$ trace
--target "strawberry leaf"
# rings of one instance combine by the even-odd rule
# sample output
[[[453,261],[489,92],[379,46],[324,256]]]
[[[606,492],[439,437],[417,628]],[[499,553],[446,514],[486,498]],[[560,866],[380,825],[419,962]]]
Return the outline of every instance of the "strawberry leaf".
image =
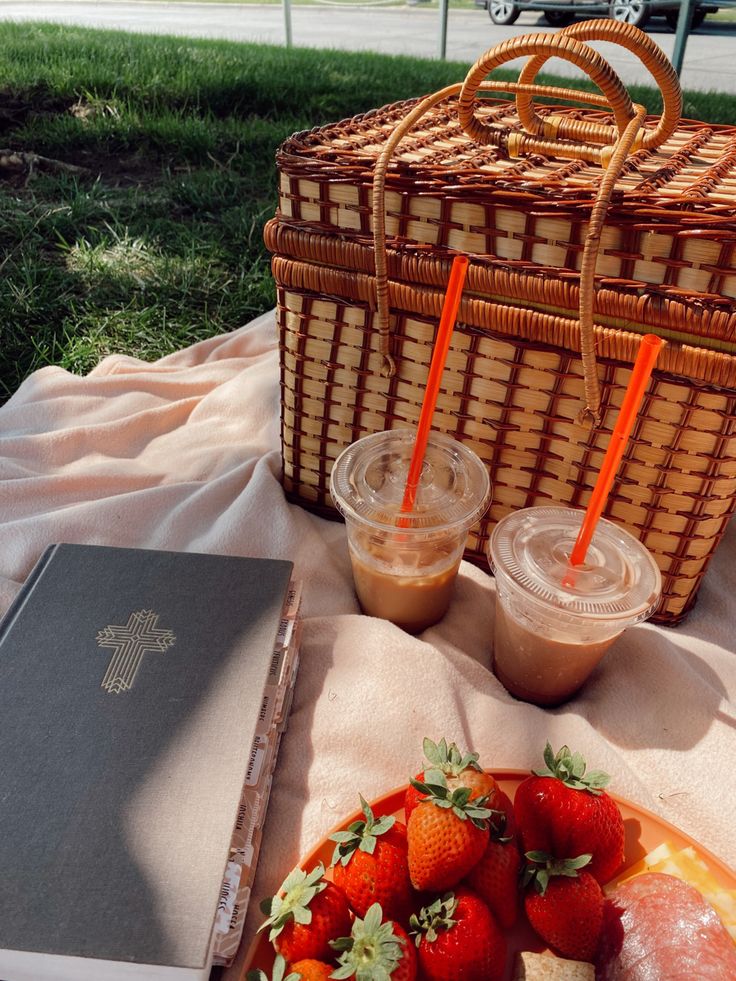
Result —
[[[434,768],[424,771],[424,784],[431,786],[436,786],[446,788],[447,784],[446,776],[441,769]]]
[[[577,779],[581,779],[585,772],[586,766],[585,761],[581,754],[574,752],[570,761],[570,767],[572,776]]]
[[[277,894],[269,900],[264,900],[261,904],[262,911],[267,914],[267,918],[258,929],[262,930],[270,926],[269,940],[273,942],[291,918],[297,923],[308,924],[313,919],[309,905],[314,897],[328,886],[324,877],[325,868],[321,862],[308,873],[298,867],[291,872],[284,881]],[[268,909],[265,903],[269,903]]]
[[[554,775],[555,763],[555,755],[550,743],[547,741],[544,751],[543,756],[547,771],[546,775]],[[533,771],[539,775],[544,775],[537,771]]]
[[[338,962],[340,967],[329,976],[334,979],[345,979],[355,976],[356,981],[390,981],[391,975],[400,964],[403,958],[404,939],[396,935],[391,921],[383,922],[383,913],[380,904],[374,903],[367,911],[364,919],[356,918],[353,923],[350,937],[331,942],[333,949],[341,952]]]
[[[538,893],[543,896],[545,895],[549,882],[549,874],[547,869],[541,868],[534,870],[532,880],[535,888]]]
[[[273,967],[270,981],[299,981],[301,975],[291,972],[285,976],[287,963],[281,954],[277,954],[274,959]],[[261,969],[255,969],[247,972],[246,977],[246,981],[269,981],[268,975]]]
[[[355,976],[355,969],[351,964],[347,963],[333,971],[330,976],[333,979],[346,979]],[[352,946],[347,949],[351,950]]]
[[[419,781],[413,778],[410,781],[412,786],[425,796],[429,797],[442,791],[447,791],[447,785],[444,776],[438,771],[428,771],[425,775],[425,781]]]
[[[365,823],[372,825],[374,821],[374,817],[372,809],[367,801],[360,794],[359,797],[361,804],[361,808],[365,817]],[[360,824],[362,822],[355,822],[356,824]]]
[[[529,862],[523,874],[523,886],[533,882],[536,889],[541,895],[545,894],[550,878],[557,876],[576,878],[579,870],[589,864],[592,858],[592,854],[585,854],[572,858],[558,859],[542,851],[530,851],[525,853],[525,857]]]
[[[476,798],[476,799],[469,801],[465,808],[466,813],[471,817],[478,818],[483,818],[487,819],[493,812],[491,809],[478,802],[487,799],[485,798]]]
[[[311,923],[312,918],[312,914],[310,909],[298,906],[293,909],[292,915],[295,922],[304,925]]]
[[[431,766],[441,767],[443,760],[447,758],[447,744],[444,736],[438,745],[428,738],[426,736],[423,741],[423,750],[425,758]]]
[[[592,853],[579,855],[578,857],[565,860],[566,864],[566,868],[568,868],[575,871],[584,867],[590,863],[592,859]],[[561,873],[564,874],[570,874],[567,870]]]
[[[383,816],[373,823],[372,830],[373,835],[377,836],[386,832],[393,826],[396,820],[395,816],[390,815]]]
[[[488,799],[488,795],[471,800],[472,789],[467,787],[458,787],[450,793],[443,776],[442,783],[424,783],[414,780],[410,782],[425,795],[425,801],[444,809],[451,808],[456,816],[461,820],[469,819],[477,826],[483,830],[487,827],[487,819],[492,813],[491,809],[484,806]]]
[[[452,801],[454,806],[464,808],[468,802],[472,793],[471,788],[465,787],[459,787],[454,790],[451,796]]]
[[[410,932],[415,938],[415,943],[418,948],[423,937],[430,943],[435,942],[441,931],[450,929],[457,921],[453,918],[456,910],[458,901],[454,893],[448,892],[427,906],[421,909],[419,914],[412,914],[410,918]]]
[[[610,782],[610,776],[603,771],[589,771],[585,778],[589,790],[603,790]]]
[[[376,902],[368,909],[363,920],[363,931],[367,934],[375,932],[381,924],[383,918],[380,904]]]
[[[376,819],[370,806],[361,795],[360,800],[365,820],[356,820],[349,825],[347,830],[333,833],[329,838],[337,843],[332,855],[330,863],[334,867],[338,862],[346,866],[357,849],[369,854],[373,854],[377,841],[377,837],[390,829],[395,822],[395,817],[391,815],[386,815]]]
[[[536,769],[532,771],[536,776],[556,778],[572,789],[586,791],[596,796],[600,794],[610,781],[609,775],[602,771],[592,771],[586,775],[586,762],[580,753],[572,753],[565,744],[556,755],[547,741],[543,755],[544,761],[546,765],[544,769]]]
[[[482,769],[478,762],[478,753],[462,753],[454,742],[448,745],[444,736],[437,745],[429,739],[425,737],[423,741],[423,752],[430,767],[438,769],[447,775],[457,776],[464,770],[469,768],[481,771]]]

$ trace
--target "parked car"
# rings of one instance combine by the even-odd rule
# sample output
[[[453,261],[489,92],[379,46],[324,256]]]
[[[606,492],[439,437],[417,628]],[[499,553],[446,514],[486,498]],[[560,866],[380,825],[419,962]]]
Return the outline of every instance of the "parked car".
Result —
[[[540,11],[551,26],[564,26],[572,22],[576,15],[607,15],[616,20],[643,27],[651,16],[663,15],[671,29],[676,29],[680,8],[680,0],[598,0],[523,0],[480,0],[480,4],[487,7],[491,20],[497,25],[512,25],[522,11]],[[691,30],[700,26],[708,13],[718,12],[718,6],[707,3],[695,5],[692,16]]]

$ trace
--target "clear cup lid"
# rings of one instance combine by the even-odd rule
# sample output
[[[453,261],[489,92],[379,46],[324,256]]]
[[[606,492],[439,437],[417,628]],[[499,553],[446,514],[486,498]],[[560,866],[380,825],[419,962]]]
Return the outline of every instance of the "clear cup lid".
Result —
[[[583,511],[565,507],[533,507],[514,512],[499,521],[492,533],[489,545],[489,560],[495,575],[514,585],[528,597],[552,609],[591,619],[621,619],[631,621],[644,619],[654,610],[661,593],[661,573],[649,550],[631,534],[606,519],[599,520],[584,562],[572,568],[568,561],[583,519]]]
[[[336,460],[331,473],[330,488],[333,500],[341,514],[380,528],[395,527],[401,515],[402,527],[421,529],[470,527],[485,513],[490,497],[490,480],[486,467],[474,452],[449,436],[435,432],[430,433],[413,510],[408,515],[400,514],[416,435],[415,430],[397,429],[377,433],[364,437],[347,447]]]

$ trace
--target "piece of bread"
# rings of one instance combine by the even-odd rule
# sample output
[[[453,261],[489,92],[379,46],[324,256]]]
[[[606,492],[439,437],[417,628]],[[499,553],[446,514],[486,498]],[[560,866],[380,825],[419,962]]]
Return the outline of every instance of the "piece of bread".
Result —
[[[517,956],[513,981],[595,981],[595,967],[590,963],[559,958],[549,954],[542,954],[530,952],[521,952]]]

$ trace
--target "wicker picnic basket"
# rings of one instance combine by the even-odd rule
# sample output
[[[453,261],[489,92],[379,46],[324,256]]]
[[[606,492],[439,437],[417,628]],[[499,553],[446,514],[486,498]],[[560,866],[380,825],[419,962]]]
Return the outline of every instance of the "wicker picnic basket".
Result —
[[[530,35],[505,41],[478,60],[463,82],[424,99],[403,102],[289,138],[278,151],[279,210],[264,232],[277,288],[281,357],[283,483],[290,498],[323,513],[331,513],[328,483],[332,462],[346,445],[368,432],[416,424],[452,255],[459,250],[472,257],[433,425],[470,445],[488,465],[493,484],[493,505],[469,537],[466,557],[485,565],[485,546],[493,524],[512,509],[553,502],[585,507],[605,450],[643,333],[655,333],[666,339],[604,514],[636,535],[654,554],[664,577],[664,593],[655,621],[674,624],[686,614],[736,503],[736,128],[682,120],[679,81],[661,50],[640,30],[611,20],[576,23],[559,33]],[[616,41],[639,55],[662,90],[663,112],[655,119],[634,103],[610,67],[587,41]],[[588,73],[601,94],[547,88],[534,79],[552,55],[568,59]],[[517,83],[487,81],[490,71],[516,57],[528,57]],[[584,107],[534,104],[538,96],[588,104]]]

